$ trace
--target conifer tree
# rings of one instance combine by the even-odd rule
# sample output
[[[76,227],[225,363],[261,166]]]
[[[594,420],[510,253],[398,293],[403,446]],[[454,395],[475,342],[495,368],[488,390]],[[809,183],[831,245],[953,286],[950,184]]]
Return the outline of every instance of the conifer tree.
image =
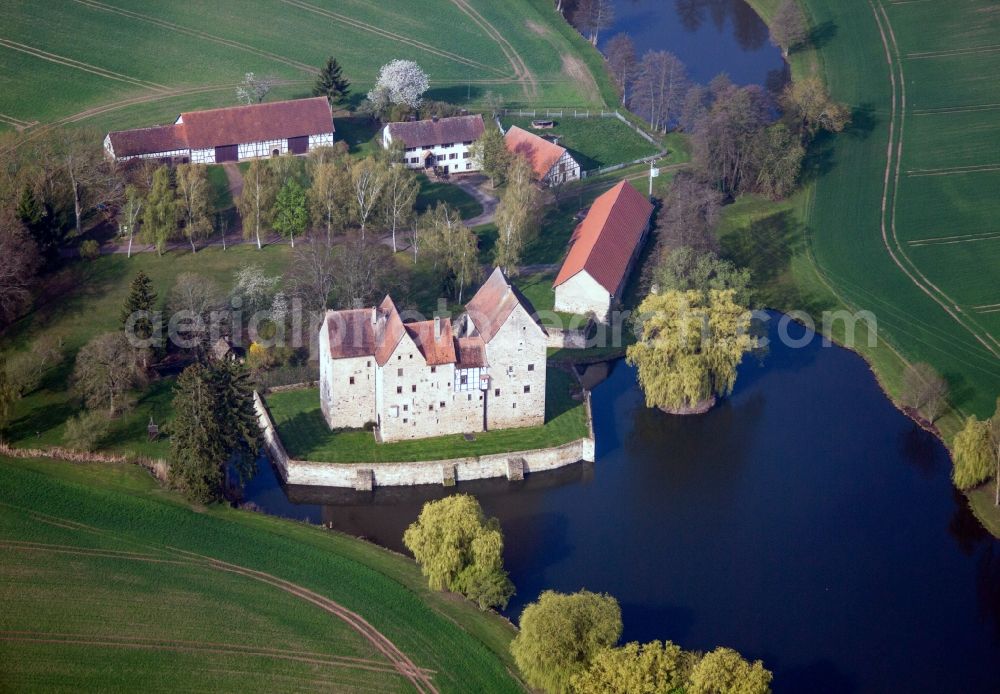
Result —
[[[326,96],[332,107],[344,101],[350,91],[351,82],[342,75],[342,68],[334,57],[330,56],[321,70],[318,76],[312,92],[314,96]]]
[[[159,318],[155,313],[157,300],[157,296],[150,278],[144,271],[140,270],[133,279],[123,305],[121,313],[121,321],[124,328],[130,331],[130,335],[141,341],[152,341],[157,338],[160,331]],[[149,344],[154,351],[159,345]],[[144,363],[144,367],[149,365]]]
[[[217,361],[208,364],[197,363],[187,368],[178,379],[173,400],[174,420],[171,424],[170,480],[189,500],[204,503],[222,498],[226,467],[230,464],[238,483],[242,485],[251,478],[254,472],[255,457],[259,448],[259,434],[250,387],[244,367],[233,362]]]

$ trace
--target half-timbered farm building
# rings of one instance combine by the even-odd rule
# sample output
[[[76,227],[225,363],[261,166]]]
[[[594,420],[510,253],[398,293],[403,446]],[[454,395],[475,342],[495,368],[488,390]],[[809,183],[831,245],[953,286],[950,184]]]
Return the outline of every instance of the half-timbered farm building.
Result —
[[[549,186],[557,185],[580,178],[580,166],[565,148],[551,141],[516,126],[511,126],[505,134],[505,141],[508,151],[517,156],[521,156],[528,160],[536,178],[541,184]]]
[[[606,320],[612,304],[621,299],[626,283],[649,229],[654,205],[627,181],[623,181],[597,198],[584,219],[573,232],[568,253],[554,282],[555,295],[554,310],[563,312],[581,314],[593,313],[599,320]]]
[[[546,333],[537,321],[530,303],[512,286],[497,268],[454,322],[440,318],[406,324],[389,296],[375,307],[327,312],[319,333],[321,410],[331,429],[353,429],[372,426],[379,440],[388,441],[515,427],[536,426],[544,423],[546,376]]]
[[[479,170],[479,165],[471,155],[470,146],[484,133],[484,121],[480,114],[391,123],[383,127],[382,140],[383,147],[387,148],[394,142],[402,142],[404,146],[404,164],[412,169],[436,169],[449,173],[471,172]]]
[[[265,103],[182,113],[171,125],[110,132],[103,141],[107,155],[121,161],[139,158],[147,158],[179,163],[219,163],[287,154],[304,154],[319,147],[334,145],[334,131],[331,106],[325,97]]]

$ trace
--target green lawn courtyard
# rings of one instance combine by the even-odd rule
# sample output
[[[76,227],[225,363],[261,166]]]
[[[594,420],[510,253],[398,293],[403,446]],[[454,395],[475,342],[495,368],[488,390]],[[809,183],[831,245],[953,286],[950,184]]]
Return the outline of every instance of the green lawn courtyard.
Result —
[[[274,393],[266,396],[266,402],[283,444],[291,458],[309,461],[337,463],[376,462],[405,462],[442,459],[517,451],[561,445],[588,435],[586,408],[583,402],[572,397],[581,390],[573,376],[565,371],[549,367],[546,384],[546,423],[539,427],[511,429],[475,433],[475,441],[466,441],[463,435],[452,435],[389,443],[377,443],[371,431],[359,430],[331,431],[321,415],[318,387]]]

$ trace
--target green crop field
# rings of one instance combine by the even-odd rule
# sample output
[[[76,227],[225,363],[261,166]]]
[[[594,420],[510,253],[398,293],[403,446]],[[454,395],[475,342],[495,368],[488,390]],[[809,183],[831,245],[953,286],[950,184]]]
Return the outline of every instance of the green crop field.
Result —
[[[478,104],[488,90],[500,94],[510,103],[590,107],[615,97],[598,53],[566,24],[547,0],[388,0],[376,3],[365,0],[222,0],[210,3],[86,0],[46,3],[6,0],[0,10],[0,128],[37,129],[37,123],[74,122],[106,129],[170,122],[180,110],[234,104],[234,88],[246,71],[274,78],[278,81],[272,99],[307,96],[317,69],[329,55],[337,56],[354,85],[352,102],[356,104],[373,84],[380,66],[395,58],[415,59],[432,78],[428,98]]]
[[[0,600],[0,676],[5,690],[36,691],[104,689],[157,691],[218,690],[274,691],[335,690],[414,691],[400,669],[409,658],[427,684],[441,691],[520,691],[506,647],[514,631],[508,622],[453,596],[430,592],[415,563],[375,546],[325,530],[217,505],[195,511],[158,486],[141,468],[0,458]]]
[[[818,142],[810,156],[805,190],[781,209],[745,202],[727,212],[728,232],[751,236],[754,229],[766,236],[783,263],[769,269],[778,308],[814,311],[840,307],[872,311],[878,319],[879,346],[856,345],[875,365],[884,386],[895,393],[903,361],[927,361],[950,380],[953,402],[962,414],[990,415],[1000,386],[1000,229],[997,225],[1000,139],[996,119],[1000,94],[1000,52],[995,51],[1000,20],[987,0],[952,3],[804,0],[817,30],[816,49],[792,55],[793,74],[800,76],[816,71],[826,79],[834,97],[853,108],[853,123],[844,134]],[[753,0],[752,4],[767,18],[778,5],[777,0]]]
[[[443,459],[531,449],[564,444],[587,435],[586,411],[583,402],[571,398],[571,390],[576,387],[573,377],[560,369],[550,368],[547,373],[546,392],[546,423],[539,427],[500,430],[477,433],[473,442],[466,441],[461,434],[380,444],[375,441],[372,432],[357,430],[331,431],[321,415],[318,387],[274,393],[267,396],[267,405],[284,446],[291,457],[303,460],[336,463],[371,462],[398,462]]]

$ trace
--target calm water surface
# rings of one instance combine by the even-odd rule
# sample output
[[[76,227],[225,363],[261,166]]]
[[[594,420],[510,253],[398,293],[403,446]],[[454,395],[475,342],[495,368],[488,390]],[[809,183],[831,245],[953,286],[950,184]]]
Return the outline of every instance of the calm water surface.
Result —
[[[622,604],[626,640],[671,639],[688,648],[708,649],[725,644],[764,661],[775,673],[776,692],[989,692],[1000,687],[1000,544],[983,531],[948,481],[949,460],[942,446],[896,410],[882,394],[864,361],[844,349],[821,346],[818,338],[802,350],[773,345],[764,365],[749,360],[742,366],[736,394],[705,416],[680,418],[645,409],[632,369],[620,361],[593,394],[598,460],[520,482],[492,481],[460,484],[457,490],[477,494],[487,513],[499,517],[507,539],[506,562],[518,591],[507,613],[513,618],[546,587],[569,592],[583,587],[614,594]],[[403,529],[415,519],[423,502],[446,494],[442,488],[380,489],[373,494],[306,488],[280,489],[268,464],[249,489],[249,498],[274,513],[321,522],[400,550]]]
[[[743,0],[615,0],[615,25],[601,34],[600,45],[620,31],[631,35],[640,59],[647,50],[667,50],[677,55],[686,65],[690,76],[695,82],[706,83],[724,71],[738,84],[765,84],[769,72],[783,72],[784,64],[779,50],[769,43],[767,26]]]

